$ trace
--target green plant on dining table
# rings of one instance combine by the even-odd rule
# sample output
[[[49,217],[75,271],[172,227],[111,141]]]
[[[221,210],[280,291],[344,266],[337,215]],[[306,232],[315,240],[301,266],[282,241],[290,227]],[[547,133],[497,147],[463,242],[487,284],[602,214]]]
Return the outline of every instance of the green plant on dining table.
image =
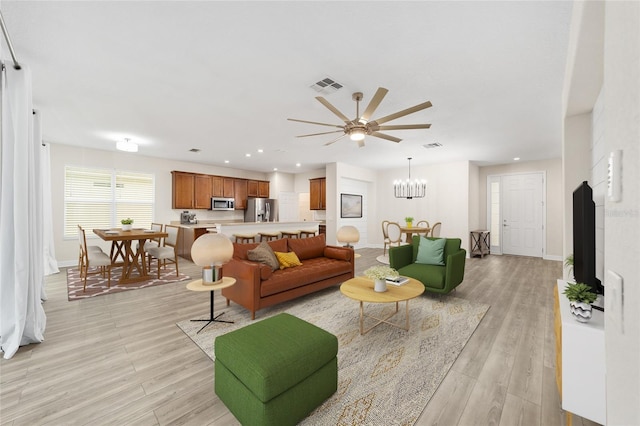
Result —
[[[410,216],[406,216],[408,217],[405,217],[405,221],[407,225],[407,227],[411,227],[413,222],[414,218]]]
[[[126,218],[121,220],[121,224],[125,225],[129,225],[133,224],[134,220],[130,218]]]

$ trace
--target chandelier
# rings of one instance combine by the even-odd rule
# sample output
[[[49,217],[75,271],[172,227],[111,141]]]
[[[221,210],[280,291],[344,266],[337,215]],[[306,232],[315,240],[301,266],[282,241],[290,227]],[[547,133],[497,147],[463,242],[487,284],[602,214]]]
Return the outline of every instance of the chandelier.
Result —
[[[396,198],[404,198],[408,199],[417,198],[422,198],[426,196],[426,191],[427,181],[424,179],[420,180],[416,179],[411,182],[410,162],[412,158],[409,156],[409,175],[407,180],[394,180],[394,194]]]

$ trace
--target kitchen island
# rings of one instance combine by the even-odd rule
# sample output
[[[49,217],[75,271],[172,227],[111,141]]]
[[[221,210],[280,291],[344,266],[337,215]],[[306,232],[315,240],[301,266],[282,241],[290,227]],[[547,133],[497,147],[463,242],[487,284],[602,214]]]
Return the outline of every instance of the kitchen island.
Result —
[[[184,224],[174,223],[182,228],[180,241],[178,247],[178,255],[186,259],[191,260],[191,246],[196,239],[207,232],[217,232],[219,226],[219,232],[229,237],[231,241],[235,241],[234,234],[256,234],[256,242],[260,241],[257,235],[260,232],[276,232],[302,230],[314,230],[318,233],[320,221],[301,221],[279,222],[217,222],[208,220],[192,224]]]

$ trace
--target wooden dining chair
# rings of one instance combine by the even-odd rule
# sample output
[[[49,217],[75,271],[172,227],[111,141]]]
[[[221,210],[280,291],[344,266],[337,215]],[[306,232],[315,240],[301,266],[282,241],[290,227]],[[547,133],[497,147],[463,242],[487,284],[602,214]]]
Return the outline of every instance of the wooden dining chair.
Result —
[[[156,247],[160,247],[162,243],[162,237],[155,237],[157,238],[152,238],[146,241],[143,248],[144,254],[147,258],[147,272],[150,271],[151,257],[149,253],[148,253],[150,249]],[[150,230],[158,232],[162,232],[163,228],[163,224],[159,223],[151,223]],[[136,246],[136,250],[139,250],[139,242]]]
[[[430,228],[429,223],[429,222],[425,220],[421,220],[417,222],[416,226],[420,228],[422,227],[426,228]],[[419,234],[424,236],[427,237],[430,231],[428,230],[429,231],[419,233]]]
[[[400,246],[402,243],[402,235],[401,226],[396,222],[389,222],[387,225],[387,233],[389,242],[388,243],[389,247],[395,245]]]
[[[87,253],[98,252],[103,252],[102,248],[96,245],[86,245],[86,251]],[[79,250],[78,267],[79,270],[83,269],[82,268],[83,254],[82,245]],[[78,228],[84,232],[84,230],[81,225],[77,224]]]
[[[440,235],[441,222],[436,222],[431,229],[431,233],[430,236],[433,237],[439,237]]]
[[[175,264],[176,276],[179,277],[178,262],[177,249],[181,227],[173,225],[165,225],[165,231],[168,235],[161,246],[156,247],[152,247],[146,252],[150,255],[149,266],[149,270],[153,258],[157,259],[157,277],[160,278],[160,272],[161,266],[166,269],[167,262],[171,262]]]
[[[86,242],[86,237],[84,229],[80,226],[78,226],[78,237],[80,252],[80,276],[83,281],[83,292],[86,292],[87,276],[90,274],[96,274],[101,273],[104,278],[106,272],[107,273],[108,283],[108,287],[110,287],[111,275],[111,258],[100,249],[99,251],[89,251]],[[94,272],[89,272],[90,267],[98,267],[98,270]]]

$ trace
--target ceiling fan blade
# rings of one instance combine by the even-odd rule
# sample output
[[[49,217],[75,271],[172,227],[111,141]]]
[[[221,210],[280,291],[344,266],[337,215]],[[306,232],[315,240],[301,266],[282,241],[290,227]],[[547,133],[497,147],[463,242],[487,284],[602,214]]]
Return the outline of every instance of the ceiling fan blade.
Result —
[[[346,123],[349,123],[351,120],[342,113],[330,103],[325,99],[322,97],[317,97],[315,98],[342,120]]]
[[[374,112],[388,92],[388,89],[379,87],[368,105],[360,118],[363,120],[368,122],[370,118]]]
[[[431,126],[431,124],[414,124],[410,125],[408,124],[406,125],[393,125],[377,126],[377,130],[396,130],[417,129],[429,129]]]
[[[361,148],[365,146],[365,144],[364,139],[362,140],[357,141],[358,147],[360,147]]]
[[[396,143],[401,141],[402,139],[389,135],[377,132],[373,132],[369,135],[376,137],[388,140]]]
[[[333,131],[325,132],[310,134],[300,135],[296,136],[297,138],[313,136],[329,134],[334,133],[343,132],[343,130],[336,130],[338,131]]]
[[[312,124],[327,126],[340,128],[344,128],[344,126],[332,124],[317,122],[304,120],[288,118],[287,120],[297,122]]]
[[[432,106],[431,102],[428,101],[406,109],[384,117],[375,120],[375,123],[380,124],[399,118],[403,116],[411,114],[427,108]]]
[[[324,144],[326,146],[330,145],[336,142],[342,138],[346,136],[346,132],[344,135],[342,135],[335,139]]]

